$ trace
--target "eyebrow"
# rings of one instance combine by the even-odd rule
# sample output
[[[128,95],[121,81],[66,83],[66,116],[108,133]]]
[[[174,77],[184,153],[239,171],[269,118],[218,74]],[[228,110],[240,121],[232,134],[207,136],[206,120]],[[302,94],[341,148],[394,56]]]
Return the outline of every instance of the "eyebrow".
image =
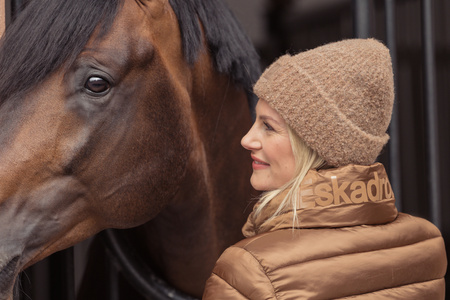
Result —
[[[257,117],[259,118],[257,119],[265,120],[269,120],[274,122],[278,125],[281,125],[280,122],[270,116],[265,115],[261,115]]]

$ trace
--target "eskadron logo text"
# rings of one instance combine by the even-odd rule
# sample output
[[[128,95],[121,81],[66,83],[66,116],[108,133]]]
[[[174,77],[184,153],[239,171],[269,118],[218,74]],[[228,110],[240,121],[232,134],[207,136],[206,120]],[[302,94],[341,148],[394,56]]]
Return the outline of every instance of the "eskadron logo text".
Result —
[[[388,178],[379,178],[377,171],[372,173],[372,178],[366,181],[342,181],[336,176],[332,176],[329,178],[329,182],[325,181],[315,184],[312,182],[312,178],[303,182],[305,188],[301,188],[300,206],[301,208],[336,205],[343,203],[361,203],[370,201],[375,202],[387,199],[391,199],[393,195],[392,189]]]

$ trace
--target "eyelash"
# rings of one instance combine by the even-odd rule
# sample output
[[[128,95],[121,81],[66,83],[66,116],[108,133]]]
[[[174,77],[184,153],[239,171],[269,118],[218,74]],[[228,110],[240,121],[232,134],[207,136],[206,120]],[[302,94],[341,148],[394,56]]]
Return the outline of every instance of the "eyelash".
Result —
[[[274,131],[274,128],[272,126],[271,127],[269,123],[265,122],[262,123],[266,126],[266,130],[273,131]]]

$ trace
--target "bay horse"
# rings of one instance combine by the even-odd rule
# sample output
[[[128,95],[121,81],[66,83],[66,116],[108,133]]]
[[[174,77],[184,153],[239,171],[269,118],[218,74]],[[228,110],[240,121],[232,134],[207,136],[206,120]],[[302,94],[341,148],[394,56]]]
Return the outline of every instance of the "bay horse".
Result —
[[[252,123],[250,109],[257,101],[250,90],[260,73],[256,52],[230,12],[219,0],[31,0],[17,18],[7,29],[0,43],[0,300],[11,299],[13,286],[18,273],[53,253],[71,246],[107,228],[131,228],[139,225],[149,244],[148,258],[157,266],[166,280],[176,288],[198,298],[215,261],[225,248],[242,238],[240,229],[247,216],[246,207],[252,193],[249,181],[251,170],[250,158],[240,145],[240,140]]]

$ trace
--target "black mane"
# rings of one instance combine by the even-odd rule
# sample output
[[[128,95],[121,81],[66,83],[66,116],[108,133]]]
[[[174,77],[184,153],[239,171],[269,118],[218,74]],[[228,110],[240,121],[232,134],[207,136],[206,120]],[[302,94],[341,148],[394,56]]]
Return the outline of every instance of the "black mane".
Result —
[[[17,18],[6,31],[0,42],[0,101],[3,101],[9,97],[25,91],[35,86],[56,70],[67,60],[74,60],[86,44],[97,26],[101,25],[101,33],[106,33],[113,22],[119,8],[120,0],[104,0],[100,1],[86,0],[34,0],[29,2],[25,9],[19,14]]]
[[[202,25],[205,32],[207,44],[211,55],[213,59],[215,67],[218,72],[230,75],[234,82],[243,86],[249,97],[249,104],[253,108],[256,103],[256,97],[252,91],[252,87],[260,75],[259,58],[251,42],[244,33],[235,17],[221,0],[169,0],[179,22],[185,57],[190,64],[195,62],[202,47]]]
[[[5,33],[0,42],[0,103],[11,96],[26,91],[38,84],[67,61],[74,60],[81,51],[96,28],[100,25],[102,33],[106,33],[113,22],[123,0],[32,0],[18,16]],[[217,71],[229,75],[235,83],[242,85],[249,95],[250,106],[254,106],[256,100],[252,92],[252,86],[260,75],[258,56],[250,41],[244,33],[233,15],[221,0],[170,0],[171,5],[179,21],[185,58],[191,64],[195,62],[202,47],[202,24],[205,31],[207,43]]]

